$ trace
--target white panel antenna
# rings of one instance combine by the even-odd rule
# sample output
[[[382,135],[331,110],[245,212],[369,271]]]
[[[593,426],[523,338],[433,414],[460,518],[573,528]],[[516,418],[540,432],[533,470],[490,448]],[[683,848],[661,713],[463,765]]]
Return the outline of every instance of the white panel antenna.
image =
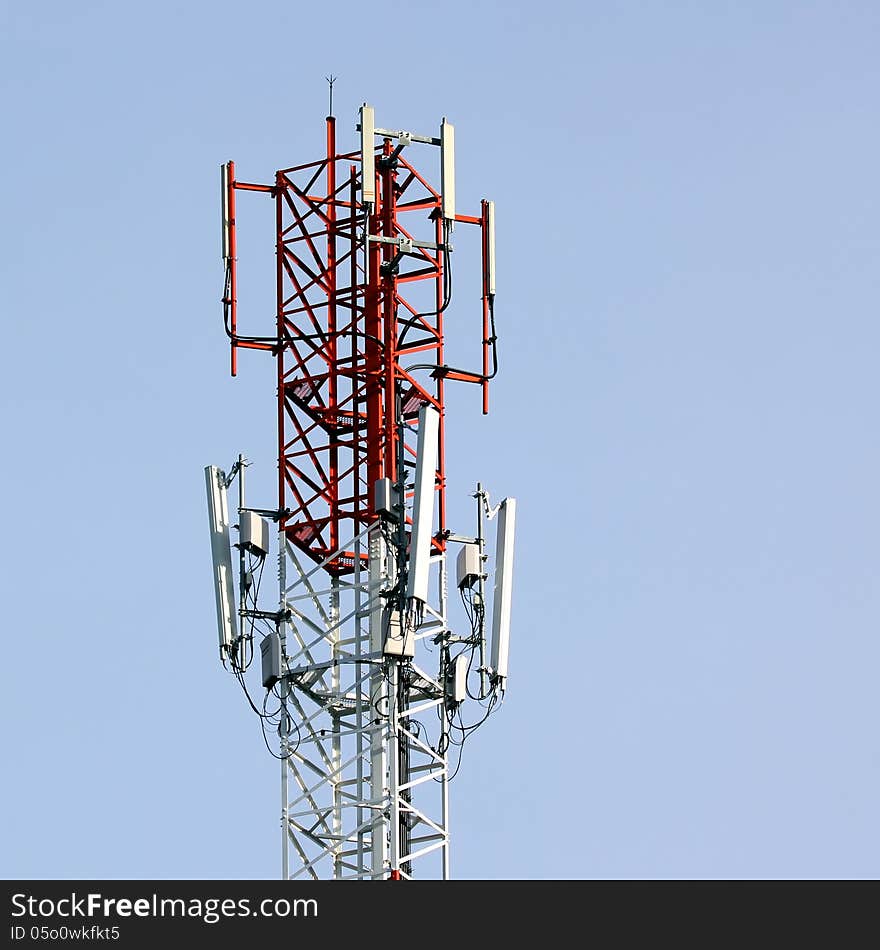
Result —
[[[494,201],[487,201],[487,227],[488,231],[487,238],[488,251],[487,274],[487,291],[490,297],[494,297],[496,293],[495,262],[495,206]]]
[[[221,197],[222,219],[222,259],[227,262],[231,255],[230,228],[229,201],[229,165],[224,162],[221,166]]]
[[[375,205],[376,200],[375,181],[375,154],[374,135],[375,125],[374,108],[364,103],[360,109],[361,159],[362,181],[362,191],[361,200],[363,204]]]
[[[221,653],[228,651],[237,638],[237,619],[233,587],[233,573],[231,557],[230,527],[225,477],[221,470],[214,466],[206,466],[205,471],[211,542],[219,642]]]
[[[507,678],[512,591],[515,519],[516,502],[514,498],[506,498],[500,503],[497,515],[498,520],[495,551],[496,558],[491,642],[490,663],[496,677],[503,679]]]
[[[433,525],[433,515],[435,491],[435,479],[438,451],[439,413],[434,407],[426,404],[419,411],[419,430],[417,446],[417,453],[409,569],[406,594],[408,601],[415,599],[424,603],[428,601],[428,583]]]
[[[440,134],[441,144],[441,189],[442,217],[451,223],[455,217],[455,179],[454,156],[454,126],[444,117],[441,122]]]

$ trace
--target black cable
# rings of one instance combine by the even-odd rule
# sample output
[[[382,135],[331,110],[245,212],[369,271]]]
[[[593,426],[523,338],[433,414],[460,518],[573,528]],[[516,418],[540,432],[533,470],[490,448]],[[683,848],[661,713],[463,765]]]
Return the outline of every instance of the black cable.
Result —
[[[459,593],[471,628],[471,636],[470,655],[468,661],[468,670],[466,678],[466,688],[468,697],[481,703],[484,697],[474,694],[467,685],[477,650],[481,641],[485,616],[485,605],[483,601],[476,601],[474,591],[470,588],[462,588]],[[462,655],[463,651],[456,656]]]
[[[489,702],[485,714],[481,719],[474,723],[469,725],[450,723],[452,727],[460,731],[462,734],[461,744],[463,745],[465,739],[475,730],[484,724],[493,711],[495,705],[498,700],[497,694],[493,693],[489,698]],[[460,707],[458,711],[459,718],[461,718]]]
[[[254,610],[258,610],[258,598],[263,572],[267,558],[266,555],[262,555],[260,561],[259,572],[257,576],[253,597],[253,604]],[[251,569],[251,573],[253,577],[253,572]]]
[[[285,705],[283,701],[279,710],[271,714],[265,713],[265,706],[269,693],[267,693],[263,704],[264,708],[262,712],[257,708],[252,699],[242,672],[236,671],[235,675],[244,692],[249,704],[260,720],[262,736],[267,749],[272,756],[279,760],[286,760],[298,747],[301,741],[301,730],[298,724],[287,714]],[[297,740],[292,749],[284,756],[276,754],[269,745],[266,733],[266,722],[280,726],[280,722],[276,724],[273,717],[283,711],[287,716],[288,720],[297,731]]]
[[[226,285],[224,289],[223,308],[224,330],[231,341],[243,343],[263,343],[278,344],[278,336],[245,336],[237,333],[233,334],[229,324],[230,301],[226,295],[229,289],[230,279],[230,273],[227,269]],[[384,342],[378,338],[361,330],[351,331],[336,331],[335,337],[360,337],[371,340],[379,345],[384,347]],[[293,341],[303,341],[320,340],[325,343],[329,340],[328,335],[324,332],[319,332],[308,334],[300,332]]]
[[[229,324],[229,314],[231,301],[228,295],[231,288],[231,264],[228,263],[226,272],[224,288],[224,295],[222,299],[223,309],[224,328],[227,335],[231,341],[238,342],[269,343],[273,343],[277,344],[278,340],[277,336],[269,337],[247,337],[232,333]]]
[[[471,588],[462,587],[460,590],[460,597],[472,632],[475,632],[476,614],[475,606],[473,600],[473,592]],[[470,596],[466,597],[466,591]]]
[[[463,746],[459,750],[458,759],[455,768],[451,774],[448,774],[447,779],[450,782],[456,777],[461,766],[463,755]]]
[[[406,736],[408,735],[415,739],[421,738],[426,732],[425,726],[418,720],[414,718],[406,717],[406,721],[410,724],[410,729],[403,725],[401,728]]]
[[[245,672],[250,666],[255,654],[253,644],[255,626],[257,618],[251,615],[248,635],[243,634],[239,639],[242,650],[243,661],[237,664],[241,673]],[[254,611],[258,610],[258,595],[266,560],[266,556],[262,556],[260,560],[259,572],[256,579],[252,581],[253,594],[248,593],[249,588],[245,592],[245,607],[247,607],[249,596],[252,601]],[[253,554],[247,566],[247,573],[253,578]],[[251,648],[248,656],[248,646]]]
[[[491,331],[491,335],[485,342],[491,343],[492,351],[493,370],[489,375],[478,374],[471,371],[446,365],[428,364],[415,364],[405,368],[408,373],[417,370],[430,370],[435,371],[439,369],[476,377],[481,381],[489,381],[497,375],[499,367],[497,351],[497,335],[495,327],[494,306],[494,297],[489,297],[489,308]]]
[[[488,306],[490,318],[491,334],[488,340],[492,347],[493,361],[493,369],[492,373],[484,378],[487,380],[493,379],[498,373],[497,336],[494,312],[494,295],[488,295]]]
[[[447,781],[451,782],[457,775],[462,763],[463,755],[463,749],[464,741],[460,743],[453,743],[459,746],[457,761],[454,769],[451,774],[447,774]],[[450,726],[454,723],[450,722]]]
[[[382,696],[381,687],[379,685],[370,700],[370,705],[377,717],[381,719],[390,713],[391,696]],[[387,711],[383,713],[379,708],[378,704],[383,700],[387,703],[389,707]],[[382,670],[386,688],[390,682],[387,671]]]
[[[477,699],[480,706],[486,710],[482,718],[472,724],[464,724],[462,717],[461,703],[452,710],[445,706],[438,707],[438,716],[441,726],[445,718],[448,727],[441,735],[435,748],[438,755],[445,756],[451,746],[457,746],[459,750],[458,759],[454,769],[448,776],[449,782],[457,775],[462,760],[464,743],[471,733],[482,725],[493,711],[498,698],[494,691],[488,699],[488,705],[484,706],[482,701],[468,690],[468,696]],[[469,675],[476,651],[476,644],[470,648],[470,655],[468,661],[468,673]],[[457,657],[462,655],[466,651],[462,650],[454,657],[450,657],[448,665],[452,665]],[[459,734],[458,739],[452,730]],[[442,781],[434,777],[434,781]],[[456,724],[456,717],[460,720]]]
[[[284,761],[291,757],[298,747],[301,740],[301,734],[298,738],[296,743],[293,748],[289,749],[286,755],[279,755],[273,751],[269,744],[266,734],[265,725],[261,719],[261,727],[264,743],[268,751],[272,757],[280,761]],[[299,727],[295,724],[298,731],[299,733]]]
[[[468,698],[472,699],[482,706],[485,697],[480,694],[474,694],[471,690],[466,680],[465,687]],[[470,669],[477,651],[477,647],[475,644],[472,648],[471,656],[468,665],[468,674],[470,674]]]
[[[252,699],[242,672],[236,670],[235,675],[244,692],[249,704],[256,715],[262,719],[264,714],[257,708]]]
[[[419,321],[424,318],[440,316],[448,307],[451,302],[452,292],[452,279],[451,256],[446,247],[448,243],[448,225],[444,223],[444,254],[446,265],[443,272],[443,292],[444,300],[439,309],[417,313],[403,322],[403,330],[399,335],[397,343],[398,350],[402,347],[407,331]]]
[[[263,717],[270,721],[274,721],[274,717],[279,715],[284,709],[284,704],[280,697],[271,690],[267,690],[263,702]],[[266,712],[266,706],[270,695],[274,695],[276,699],[278,699],[280,704],[278,709],[271,713]]]

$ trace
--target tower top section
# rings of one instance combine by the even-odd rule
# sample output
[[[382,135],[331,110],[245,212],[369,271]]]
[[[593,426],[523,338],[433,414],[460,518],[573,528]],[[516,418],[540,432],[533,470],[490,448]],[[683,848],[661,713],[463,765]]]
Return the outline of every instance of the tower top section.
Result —
[[[337,119],[328,115],[323,155],[313,161],[276,171],[274,181],[262,184],[239,179],[233,161],[221,165],[222,215],[222,258],[225,266],[224,321],[231,346],[231,373],[236,376],[238,351],[252,348],[270,353],[276,360],[278,432],[278,520],[287,540],[333,576],[357,570],[354,552],[340,546],[373,524],[390,498],[404,521],[415,475],[417,418],[422,407],[432,407],[438,415],[434,490],[439,497],[431,533],[434,549],[443,550],[447,541],[445,491],[445,386],[452,381],[474,384],[481,390],[483,414],[489,410],[489,382],[496,373],[494,203],[486,199],[469,215],[456,206],[454,126],[443,116],[435,136],[378,126],[374,108],[364,103],[359,110],[354,149],[345,152],[337,146]],[[242,191],[275,202],[276,301],[274,325],[249,336],[240,331],[236,220]],[[453,311],[453,232],[457,225],[476,229],[480,269],[479,306],[456,314],[456,326],[473,334],[473,364],[463,368],[447,363],[444,318]]]

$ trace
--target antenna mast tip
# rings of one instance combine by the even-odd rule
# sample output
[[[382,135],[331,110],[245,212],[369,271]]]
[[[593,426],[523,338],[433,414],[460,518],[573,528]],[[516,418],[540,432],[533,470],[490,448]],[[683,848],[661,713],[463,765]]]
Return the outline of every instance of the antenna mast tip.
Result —
[[[338,77],[331,75],[325,77],[325,78],[329,86],[329,107],[328,118],[333,118],[333,85]]]

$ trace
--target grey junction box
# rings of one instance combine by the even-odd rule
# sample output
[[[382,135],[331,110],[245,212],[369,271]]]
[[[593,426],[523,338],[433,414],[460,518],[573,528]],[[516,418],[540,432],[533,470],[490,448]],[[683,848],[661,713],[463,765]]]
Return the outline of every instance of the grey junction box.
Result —
[[[250,511],[243,511],[240,513],[239,526],[240,544],[244,549],[260,556],[265,556],[269,550],[269,526],[267,521],[254,512]]]
[[[399,502],[399,494],[394,488],[390,478],[379,478],[374,484],[374,509],[377,514],[396,521],[398,520],[398,513],[397,506]]]
[[[478,544],[465,543],[459,552],[457,560],[457,585],[459,589],[472,587],[483,573]]]
[[[279,634],[273,632],[265,636],[261,642],[262,678],[262,685],[267,688],[272,688],[281,676],[281,646]]]
[[[383,651],[385,655],[413,658],[415,654],[415,641],[413,629],[401,619],[401,614],[399,610],[386,608],[383,614],[386,632]]]

